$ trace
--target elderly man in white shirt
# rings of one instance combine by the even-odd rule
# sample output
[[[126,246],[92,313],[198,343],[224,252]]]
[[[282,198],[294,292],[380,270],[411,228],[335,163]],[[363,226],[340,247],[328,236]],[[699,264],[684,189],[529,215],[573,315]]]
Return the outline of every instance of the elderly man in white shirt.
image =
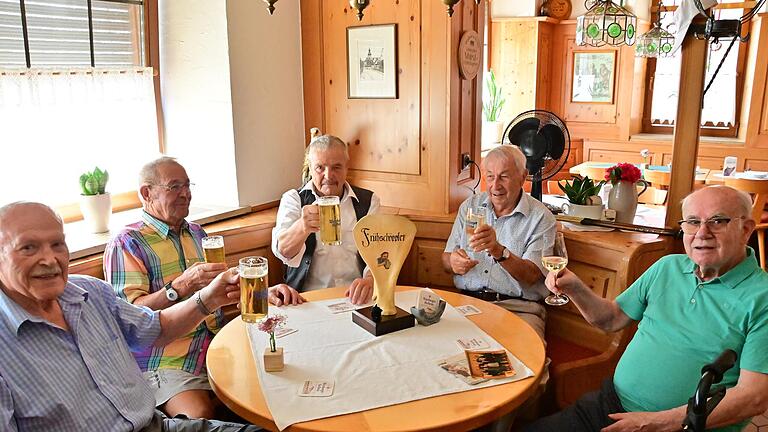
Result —
[[[352,186],[346,180],[349,157],[346,144],[336,136],[322,135],[311,142],[308,151],[311,180],[301,189],[288,191],[283,194],[278,211],[276,226],[272,233],[272,251],[286,266],[285,283],[301,292],[336,286],[349,286],[345,294],[353,304],[364,304],[371,300],[373,289],[373,279],[357,251],[352,230],[357,221],[365,215],[377,213],[381,201],[372,191]],[[338,196],[340,200],[341,222],[341,245],[326,245],[321,242],[319,236],[320,222],[318,205],[314,204],[317,199],[324,196]]]

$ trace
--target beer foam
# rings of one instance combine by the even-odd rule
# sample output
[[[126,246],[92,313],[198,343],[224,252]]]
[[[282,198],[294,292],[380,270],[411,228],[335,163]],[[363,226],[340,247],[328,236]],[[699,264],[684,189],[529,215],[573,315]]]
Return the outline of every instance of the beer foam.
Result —
[[[267,276],[268,272],[266,268],[251,267],[253,268],[241,268],[239,271],[240,276],[247,278],[258,278]]]

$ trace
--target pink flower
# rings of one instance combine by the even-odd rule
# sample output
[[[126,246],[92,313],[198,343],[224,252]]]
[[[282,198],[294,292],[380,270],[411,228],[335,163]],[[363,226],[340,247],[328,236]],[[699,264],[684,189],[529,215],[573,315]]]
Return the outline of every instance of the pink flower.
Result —
[[[628,163],[620,163],[612,167],[606,169],[605,180],[615,184],[622,180],[634,183],[638,182],[641,177],[641,172],[635,165]]]
[[[258,322],[258,330],[268,333],[273,333],[276,329],[284,324],[286,320],[286,315],[274,315],[266,317]]]

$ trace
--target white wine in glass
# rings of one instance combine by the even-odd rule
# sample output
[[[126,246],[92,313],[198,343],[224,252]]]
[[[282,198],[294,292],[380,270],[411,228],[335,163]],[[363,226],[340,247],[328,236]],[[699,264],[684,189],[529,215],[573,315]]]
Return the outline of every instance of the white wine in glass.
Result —
[[[542,264],[551,272],[557,272],[565,268],[568,262],[568,258],[564,240],[562,233],[558,232],[557,231],[553,248],[552,255],[542,257]],[[563,294],[558,295],[552,294],[545,298],[545,303],[555,306],[560,306],[569,302],[569,298]]]

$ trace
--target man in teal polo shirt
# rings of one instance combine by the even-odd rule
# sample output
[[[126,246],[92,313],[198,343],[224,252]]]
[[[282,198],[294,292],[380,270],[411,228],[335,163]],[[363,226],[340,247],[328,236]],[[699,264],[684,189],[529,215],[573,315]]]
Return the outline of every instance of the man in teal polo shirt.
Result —
[[[600,391],[583,396],[573,406],[529,426],[526,431],[679,431],[685,417],[687,400],[696,390],[702,365],[712,362],[724,349],[732,349],[738,353],[738,363],[724,375],[723,383],[728,389],[725,397],[709,417],[706,426],[718,431],[739,431],[752,416],[761,414],[768,409],[768,275],[758,267],[753,250],[746,245],[756,223],[750,218],[751,202],[749,196],[728,187],[709,187],[693,193],[683,201],[683,219],[680,223],[683,230],[686,255],[669,255],[658,261],[614,301],[600,297],[569,270],[547,276],[546,285],[552,292],[568,294],[589,323],[607,332],[615,332],[639,320],[638,330],[619,362],[612,381],[607,381]]]

